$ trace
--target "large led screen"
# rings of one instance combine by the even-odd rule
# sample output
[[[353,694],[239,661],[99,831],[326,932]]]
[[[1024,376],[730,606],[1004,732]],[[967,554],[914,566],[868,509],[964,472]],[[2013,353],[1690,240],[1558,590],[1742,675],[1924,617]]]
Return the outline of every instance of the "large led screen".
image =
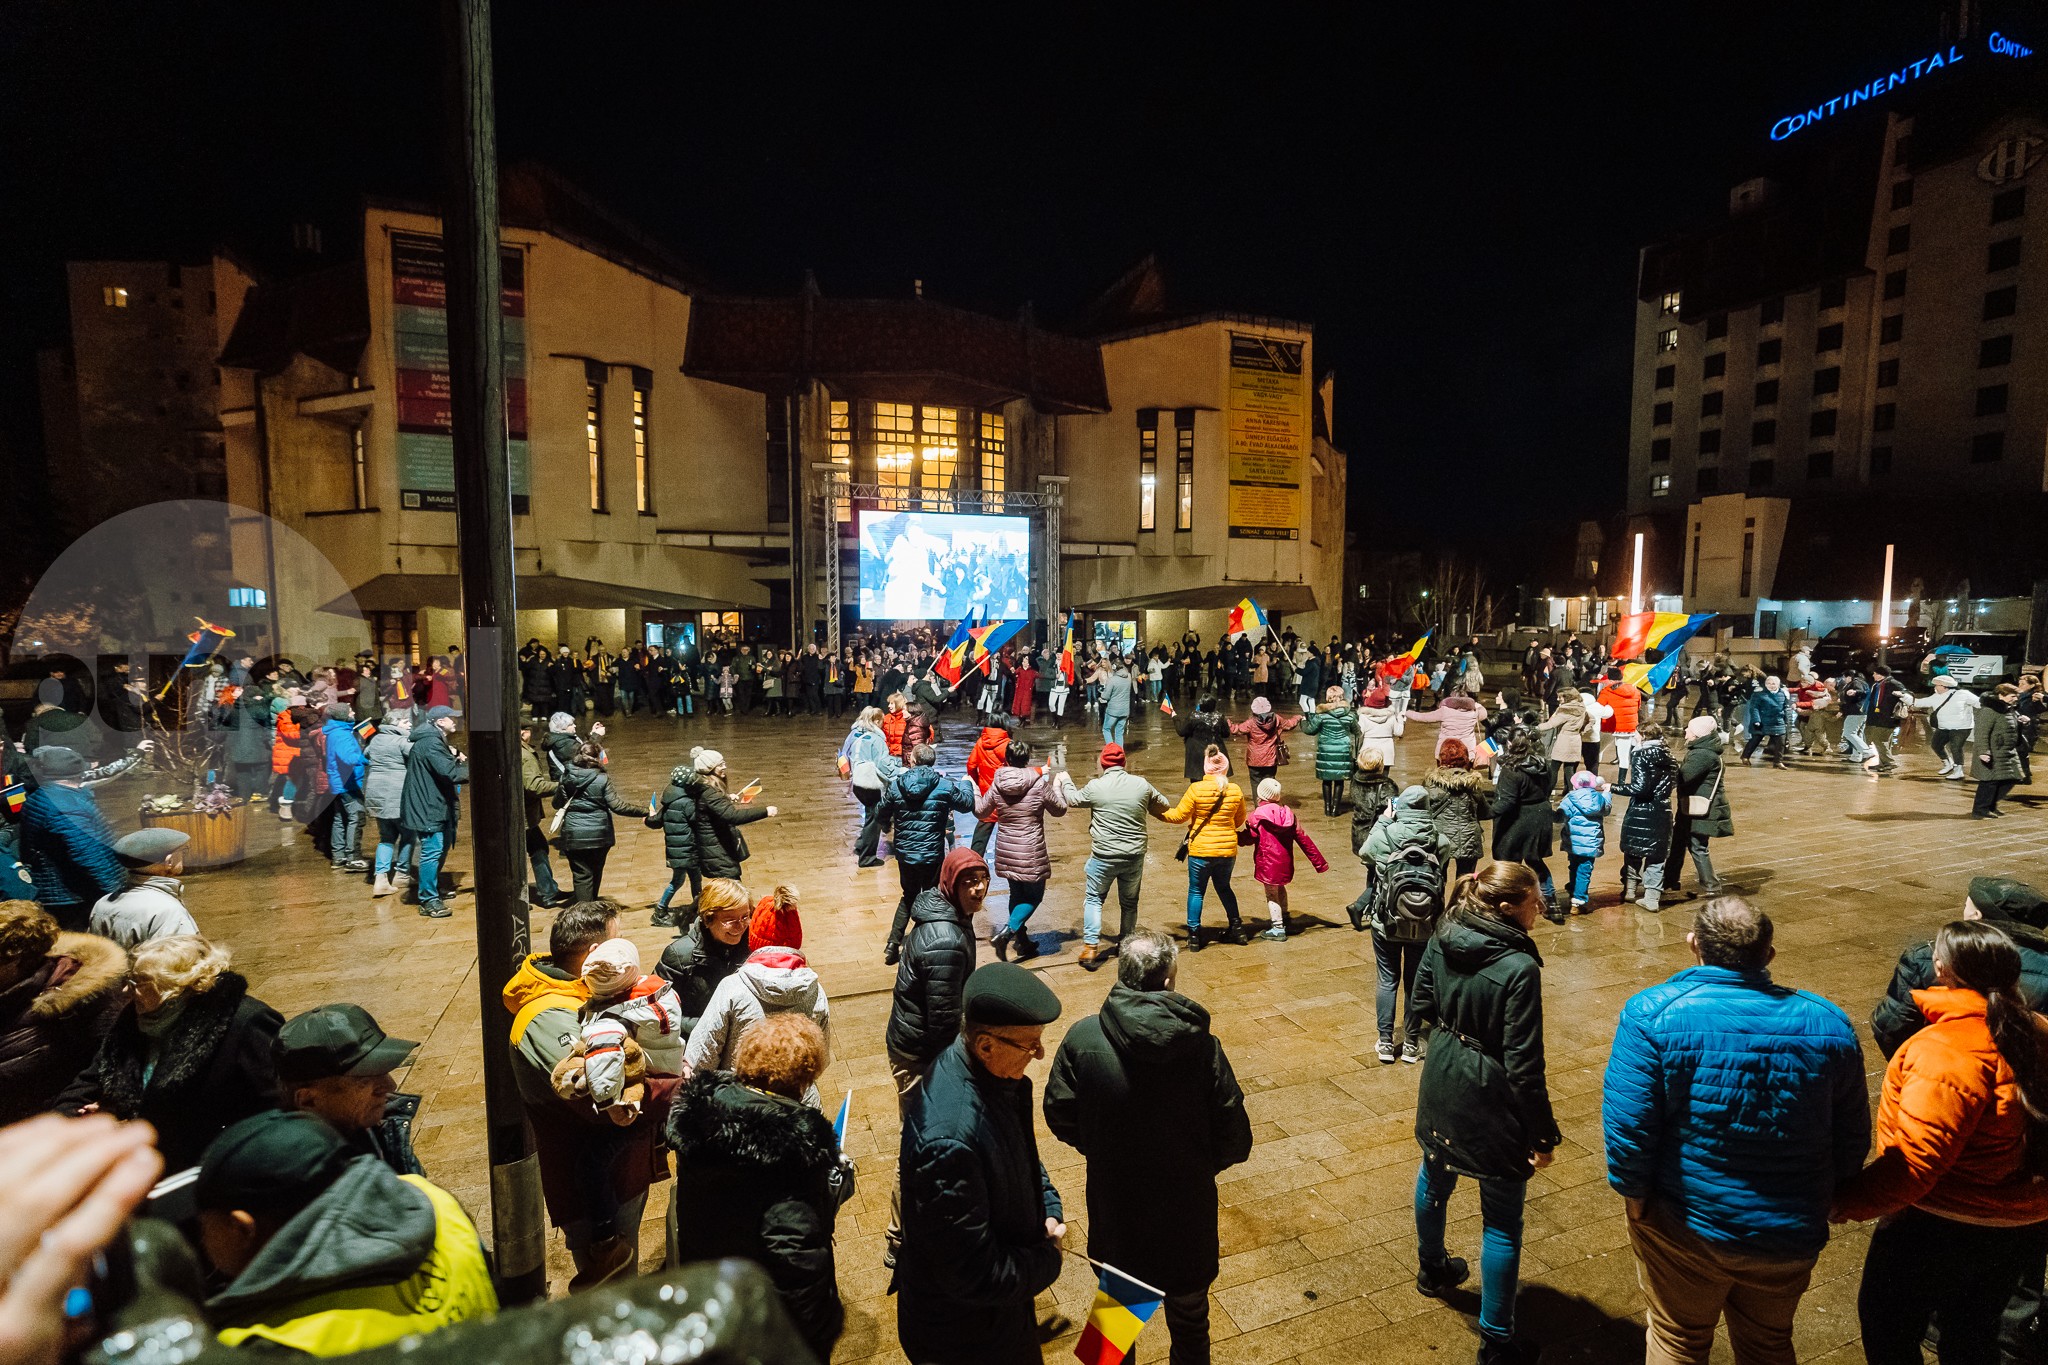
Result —
[[[956,620],[977,604],[985,607],[988,620],[1029,619],[1030,521],[1028,517],[909,511],[861,511],[858,516],[859,614],[863,620]]]

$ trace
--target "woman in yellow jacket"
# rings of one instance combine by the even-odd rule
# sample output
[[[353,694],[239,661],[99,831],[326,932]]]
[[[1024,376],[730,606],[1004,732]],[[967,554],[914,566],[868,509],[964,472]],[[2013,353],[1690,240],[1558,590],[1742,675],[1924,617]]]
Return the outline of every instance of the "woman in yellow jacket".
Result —
[[[1195,952],[1205,947],[1201,923],[1205,891],[1212,882],[1228,916],[1227,939],[1240,946],[1249,942],[1230,881],[1239,844],[1237,831],[1246,820],[1246,805],[1242,789],[1228,780],[1229,758],[1216,744],[1208,745],[1204,755],[1204,777],[1190,786],[1177,806],[1161,815],[1168,822],[1191,824],[1187,845],[1188,888],[1187,903],[1188,947]]]

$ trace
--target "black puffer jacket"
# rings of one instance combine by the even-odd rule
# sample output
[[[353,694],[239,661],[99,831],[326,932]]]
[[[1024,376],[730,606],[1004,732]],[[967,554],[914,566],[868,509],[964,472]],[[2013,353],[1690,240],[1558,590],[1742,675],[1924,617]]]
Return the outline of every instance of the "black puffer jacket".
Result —
[[[704,774],[692,772],[686,787],[694,802],[694,827],[697,864],[704,877],[740,879],[743,864],[751,854],[740,826],[765,818],[768,812],[765,804],[754,803],[743,805],[731,799],[716,779]]]
[[[1562,1140],[1549,1101],[1545,1076],[1540,958],[1532,940],[1518,928],[1501,920],[1447,916],[1424,950],[1411,995],[1411,1010],[1434,1028],[1417,1099],[1416,1135],[1427,1153],[1463,1175],[1521,1180],[1530,1178],[1530,1152],[1551,1150]]]
[[[899,862],[917,866],[941,863],[946,851],[946,832],[952,827],[952,813],[973,811],[976,796],[968,784],[946,777],[930,766],[913,766],[888,783],[878,808],[878,818],[891,832],[892,847]]]
[[[1912,992],[1935,987],[1932,942],[1925,942],[1903,951],[1886,995],[1878,1002],[1870,1019],[1872,1034],[1885,1058],[1889,1059],[1908,1038],[1928,1024],[1912,997]],[[2048,939],[2041,931],[2009,919],[1987,916],[2017,947],[2022,965],[2017,985],[2029,1008],[2038,1012],[2048,1008]]]
[[[123,1120],[143,1119],[155,1126],[167,1173],[196,1165],[209,1142],[227,1127],[251,1115],[280,1107],[280,1091],[273,1060],[273,1045],[284,1020],[275,1010],[247,994],[247,980],[232,971],[222,973],[211,990],[187,997],[180,1017],[157,1043],[155,1068],[143,1082],[151,1048],[140,1030],[132,1004],[119,1015],[92,1064],[58,1098],[53,1108],[69,1114],[91,1103]]]
[[[854,1191],[853,1168],[841,1164],[831,1123],[823,1114],[800,1101],[752,1089],[727,1072],[709,1071],[697,1074],[677,1091],[666,1123],[667,1142],[677,1153],[677,1180],[666,1222],[670,1266],[735,1257],[753,1261],[769,1273],[792,1320],[819,1361],[828,1361],[845,1319],[836,1284],[833,1241],[837,1210]]]
[[[0,1124],[14,1123],[47,1110],[59,1093],[91,1063],[126,999],[127,955],[111,940],[90,934],[59,933],[52,948],[35,970],[0,994]]]
[[[965,984],[975,965],[977,945],[972,929],[958,908],[933,887],[921,892],[910,908],[911,925],[903,944],[884,1044],[891,1058],[922,1067],[944,1050],[960,1034]]]
[[[1182,738],[1184,746],[1184,776],[1188,782],[1198,781],[1205,775],[1204,762],[1206,747],[1212,743],[1222,747],[1226,745],[1229,733],[1227,720],[1215,712],[1191,711],[1177,718],[1175,724],[1176,733]]]
[[[1491,807],[1495,822],[1492,855],[1496,861],[1519,862],[1546,859],[1552,851],[1552,815],[1548,799],[1550,780],[1547,764],[1540,757],[1532,757],[1519,764],[1503,767]]]
[[[632,816],[641,814],[640,808],[613,791],[604,769],[571,766],[561,777],[553,801],[564,813],[557,841],[563,850],[607,848],[616,844],[613,814]]]
[[[701,918],[695,921],[665,949],[657,965],[656,972],[674,986],[681,1005],[680,1035],[686,1040],[704,1012],[717,986],[744,963],[752,948],[745,933],[736,944],[726,945],[707,931]]]
[[[1428,794],[1428,808],[1437,831],[1439,844],[1445,856],[1455,858],[1477,858],[1485,851],[1481,821],[1491,813],[1492,786],[1484,773],[1475,769],[1438,767],[1427,770],[1423,784]]]
[[[666,862],[671,869],[687,869],[697,866],[696,824],[696,803],[690,779],[695,775],[689,765],[679,765],[672,769],[667,787],[660,796],[655,812],[643,818],[647,827],[663,830]]]
[[[1249,1158],[1253,1137],[1241,1090],[1222,1046],[1210,1033],[1210,1015],[1202,1005],[1173,991],[1142,991],[1114,984],[1098,1015],[1078,1020],[1062,1040],[1046,1082],[1043,1109],[1049,1130],[1086,1157],[1090,1254],[1172,1294],[1202,1291],[1218,1274],[1217,1174]]]
[[[1662,740],[1644,742],[1635,749],[1628,771],[1628,781],[1614,784],[1612,794],[1630,797],[1620,825],[1619,846],[1623,854],[1663,858],[1669,850],[1672,820],[1672,796],[1677,784],[1678,766]]]

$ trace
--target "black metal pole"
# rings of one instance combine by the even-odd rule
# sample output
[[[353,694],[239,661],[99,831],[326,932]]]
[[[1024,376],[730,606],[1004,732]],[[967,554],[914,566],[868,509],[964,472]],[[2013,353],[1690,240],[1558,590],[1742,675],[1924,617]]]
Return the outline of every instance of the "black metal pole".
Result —
[[[493,1249],[501,1299],[514,1304],[546,1296],[538,1163],[512,1073],[502,989],[528,948],[529,928],[525,891],[516,681],[513,530],[502,356],[501,275],[489,0],[443,0],[446,142],[443,227],[451,416],[461,592],[468,660],[466,697],[482,1055],[491,1185]]]

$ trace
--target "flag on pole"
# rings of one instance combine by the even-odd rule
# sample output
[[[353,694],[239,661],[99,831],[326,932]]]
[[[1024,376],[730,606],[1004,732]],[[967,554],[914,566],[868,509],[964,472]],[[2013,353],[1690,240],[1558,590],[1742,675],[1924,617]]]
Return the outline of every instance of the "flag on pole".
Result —
[[[1099,1287],[1085,1327],[1074,1353],[1086,1365],[1119,1365],[1130,1352],[1145,1325],[1161,1306],[1164,1293],[1102,1263],[1092,1262],[1099,1273]]]
[[[1000,621],[992,623],[986,622],[970,631],[971,644],[968,656],[968,671],[973,672],[988,668],[998,650],[1021,632],[1026,623],[1022,621]]]
[[[1058,658],[1058,672],[1070,688],[1076,681],[1076,672],[1074,660],[1074,636],[1077,625],[1077,614],[1071,608],[1065,620]]]
[[[1261,635],[1269,630],[1267,614],[1254,598],[1247,597],[1230,610],[1226,635]]]
[[[191,645],[179,666],[180,670],[204,666],[229,639],[235,638],[235,632],[227,627],[215,625],[202,618],[194,617],[200,628],[187,637]],[[177,675],[173,675],[159,692],[159,700],[168,695],[175,683]]]
[[[1623,665],[1623,681],[1653,696],[1667,685],[1683,655],[1683,647],[1700,629],[1715,618],[1715,613],[1638,613],[1620,619],[1614,654],[1616,658],[1634,660]],[[1661,655],[1657,661],[1651,663],[1645,656],[1653,650]]]
[[[971,631],[977,623],[982,607],[971,607],[958,624],[932,665],[932,669],[951,686],[957,686],[963,675],[973,642]]]
[[[1415,641],[1404,653],[1392,657],[1376,666],[1381,679],[1392,681],[1406,675],[1415,665],[1433,632],[1431,629]]]

